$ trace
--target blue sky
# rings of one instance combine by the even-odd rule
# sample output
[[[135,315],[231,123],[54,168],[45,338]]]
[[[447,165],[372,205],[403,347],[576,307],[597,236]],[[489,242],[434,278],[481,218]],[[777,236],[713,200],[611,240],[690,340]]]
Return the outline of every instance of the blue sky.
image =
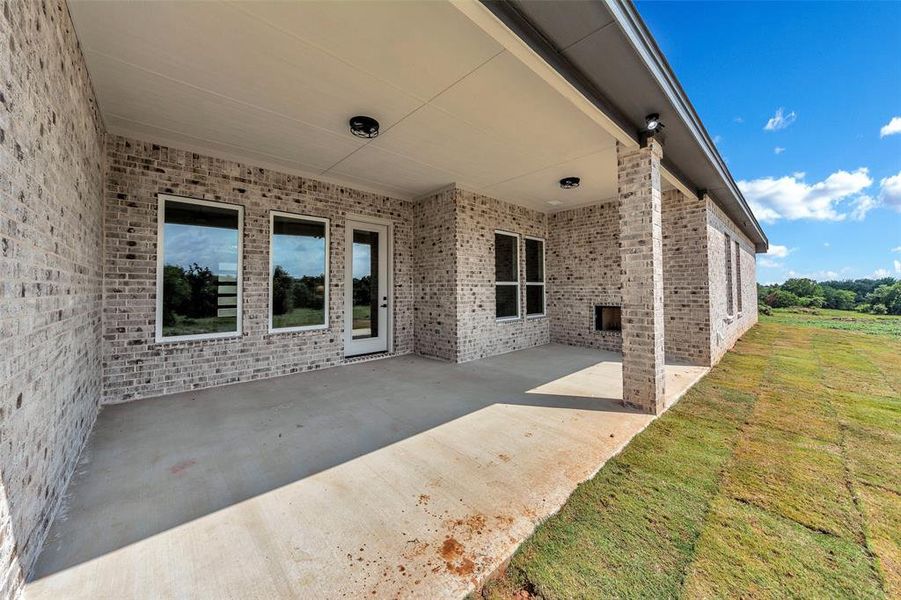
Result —
[[[822,280],[878,276],[901,277],[901,2],[718,3],[639,2],[638,7],[764,228],[772,245],[769,255],[758,255],[758,280],[764,283],[779,282],[796,275]]]

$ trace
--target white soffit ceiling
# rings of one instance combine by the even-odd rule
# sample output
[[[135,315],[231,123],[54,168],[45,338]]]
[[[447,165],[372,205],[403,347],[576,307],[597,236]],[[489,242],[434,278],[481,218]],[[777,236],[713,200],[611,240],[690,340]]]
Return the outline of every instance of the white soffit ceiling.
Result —
[[[604,130],[447,2],[347,2],[149,3],[76,0],[69,4],[105,121],[111,132],[260,165],[337,181],[406,198],[418,197],[454,182],[466,188],[540,210],[556,210],[616,196],[615,141]],[[382,134],[372,141],[352,137],[346,121],[355,114],[367,114],[380,120]],[[561,190],[556,181],[570,175],[583,178],[578,190]]]

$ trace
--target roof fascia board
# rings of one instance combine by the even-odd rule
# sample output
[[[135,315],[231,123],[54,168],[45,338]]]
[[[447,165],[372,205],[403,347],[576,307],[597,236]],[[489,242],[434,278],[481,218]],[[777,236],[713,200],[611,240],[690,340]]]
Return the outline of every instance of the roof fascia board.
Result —
[[[451,0],[451,4],[500,45],[623,145],[629,148],[637,148],[639,144],[637,132],[630,133],[625,124],[625,119],[612,117],[616,113],[613,109],[600,105],[600,94],[584,90],[585,85],[571,81],[562,74],[577,71],[572,67],[567,67],[557,64],[565,60],[557,54],[549,44],[540,53],[524,40],[534,39],[537,32],[531,31],[529,35],[519,35],[514,29],[529,26],[510,11],[502,10],[507,6],[503,3],[493,3],[507,20],[503,22],[494,11],[478,0]]]
[[[633,5],[627,0],[603,0],[630,42],[653,76],[673,107],[694,136],[708,160],[712,164],[725,185],[725,189],[737,200],[743,212],[759,237],[758,250],[765,251],[768,245],[767,238],[732,177],[675,76]]]

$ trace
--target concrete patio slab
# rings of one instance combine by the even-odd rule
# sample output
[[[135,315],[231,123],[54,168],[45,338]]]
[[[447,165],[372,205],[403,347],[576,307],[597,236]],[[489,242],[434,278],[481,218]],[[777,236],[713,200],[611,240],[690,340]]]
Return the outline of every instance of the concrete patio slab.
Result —
[[[559,508],[578,483],[591,476],[653,418],[616,404],[621,396],[620,355],[565,346],[549,345],[459,365],[407,356],[106,407],[85,450],[62,513],[57,517],[24,598],[31,600],[55,598],[460,598],[503,562],[540,522]],[[667,395],[670,403],[707,372],[704,367],[667,366]]]

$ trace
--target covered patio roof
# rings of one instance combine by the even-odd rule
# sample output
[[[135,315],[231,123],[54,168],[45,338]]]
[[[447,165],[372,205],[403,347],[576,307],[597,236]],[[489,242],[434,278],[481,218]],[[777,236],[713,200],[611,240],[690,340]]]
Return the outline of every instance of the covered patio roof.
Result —
[[[452,184],[542,211],[594,202],[616,196],[616,140],[601,113],[587,115],[482,27],[451,2],[116,3],[75,0],[70,8],[107,129],[114,133],[410,199]],[[347,119],[359,114],[375,117],[382,127],[379,137],[369,140],[352,136]],[[579,190],[562,190],[557,181],[572,174],[583,178]],[[475,5],[484,17],[497,21],[483,6]]]
[[[578,483],[587,479],[654,418],[621,406],[621,357],[617,354],[553,344],[463,364],[448,364],[412,355],[111,406],[102,411],[69,489],[67,503],[54,523],[25,595],[31,600],[55,598],[187,597],[230,598],[459,598],[497,568],[543,519],[557,511]],[[674,364],[666,366],[668,401],[673,402],[708,370]]]

